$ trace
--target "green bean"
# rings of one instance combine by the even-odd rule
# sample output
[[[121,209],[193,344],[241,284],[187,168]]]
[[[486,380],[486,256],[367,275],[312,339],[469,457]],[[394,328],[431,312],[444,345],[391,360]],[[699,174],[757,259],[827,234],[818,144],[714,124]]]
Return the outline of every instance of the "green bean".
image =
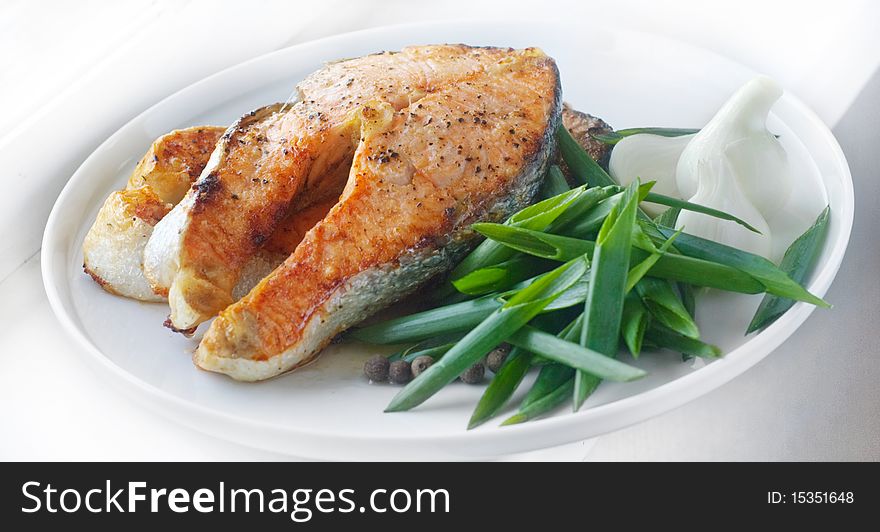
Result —
[[[626,284],[626,292],[632,290],[644,277],[648,272],[662,257],[670,247],[679,233],[676,233],[662,244],[656,251],[650,252],[649,256],[631,268],[628,274]]]
[[[680,214],[682,209],[671,207],[662,212],[661,214],[654,218],[654,220],[657,224],[662,225],[669,227],[675,227],[678,218]]]
[[[593,263],[590,269],[590,288],[585,304],[584,320],[580,340],[581,345],[609,357],[615,357],[618,350],[620,329],[627,276],[629,269],[632,239],[638,205],[638,179],[626,188],[620,204],[608,216],[600,229],[593,254]],[[581,369],[575,374],[574,411],[578,410],[594,387],[593,382],[600,375],[587,373]]]
[[[574,381],[574,369],[558,363],[548,363],[542,367],[533,385],[519,406],[517,414],[503,422],[502,425],[508,425],[523,422],[538,416],[542,413],[554,408],[571,397]],[[562,340],[575,341],[579,338],[583,320],[583,312],[578,317],[567,325],[558,335]],[[563,389],[564,393],[559,389],[567,383],[569,387]]]
[[[645,306],[656,320],[682,335],[696,339],[700,336],[699,330],[695,322],[675,292],[669,281],[653,278],[645,278],[643,283],[639,283],[636,290]]]
[[[792,243],[786,251],[778,269],[784,272],[795,282],[802,284],[806,281],[810,271],[821,252],[829,220],[830,207],[826,207],[820,214],[812,226],[808,229]],[[759,330],[771,324],[795,304],[793,299],[768,294],[762,301],[747,330],[746,334]]]
[[[678,288],[681,296],[681,301],[689,315],[696,321],[696,297],[694,288],[692,285],[685,283],[677,283]]]
[[[504,421],[501,425],[506,426],[522,423],[533,419],[557,407],[570,397],[575,389],[575,377],[570,377],[555,389],[523,407],[514,415]]]
[[[561,261],[566,261],[585,254],[592,254],[595,246],[594,242],[546,233],[499,224],[487,223],[475,223],[472,227],[478,232],[484,235],[489,239],[511,249],[546,259]]]
[[[558,147],[565,162],[571,171],[574,178],[581,184],[586,184],[592,187],[601,186],[616,185],[597,162],[592,159],[571,135],[565,127],[560,126],[557,130]]]
[[[638,379],[645,375],[644,371],[616,360],[604,354],[563,339],[530,326],[526,325],[507,337],[507,342],[513,345],[540,355],[555,362],[561,363],[575,369],[604,379],[621,382],[625,382]],[[616,351],[617,345],[617,334],[614,338]]]
[[[562,364],[554,363],[548,363],[542,367],[533,385],[519,406],[519,410],[526,408],[533,403],[538,401],[542,398],[556,389],[567,380],[573,380],[575,370]],[[570,399],[570,397],[566,397],[562,399]]]
[[[531,367],[531,363],[533,356],[531,352],[514,346],[503,365],[494,376],[481,397],[469,421],[468,430],[484,423],[496,415],[513,394]]]
[[[647,328],[651,321],[651,316],[647,309],[636,292],[629,292],[624,302],[623,314],[621,328],[621,335],[626,345],[633,357],[638,358],[642,348],[643,341]]]
[[[722,351],[718,347],[693,338],[688,338],[654,321],[650,326],[645,336],[645,342],[657,347],[669,349],[680,352],[684,354],[706,358],[716,358],[722,356]]]
[[[721,289],[727,291],[748,294],[762,293],[765,289],[764,285],[745,272],[721,263],[666,252],[649,271],[650,276],[687,283],[698,286]],[[634,251],[634,255],[640,257],[644,256],[643,252]]]
[[[518,283],[534,276],[536,272],[546,271],[552,268],[551,264],[536,258],[519,254],[503,262],[475,270],[451,282],[460,293],[475,296],[483,295],[493,292],[505,290]]]

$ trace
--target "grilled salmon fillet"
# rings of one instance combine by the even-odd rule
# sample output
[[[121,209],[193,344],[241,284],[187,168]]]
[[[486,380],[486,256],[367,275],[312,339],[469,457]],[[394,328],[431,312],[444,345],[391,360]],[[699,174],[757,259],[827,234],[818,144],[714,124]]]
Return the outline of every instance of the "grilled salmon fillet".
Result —
[[[323,220],[309,230],[292,255],[242,299],[221,312],[207,331],[193,358],[199,367],[248,381],[267,379],[309,362],[340,332],[419,288],[425,281],[451,267],[476,241],[469,226],[476,221],[500,221],[532,200],[554,151],[554,133],[560,121],[561,91],[555,62],[537,49],[472,48],[460,45],[416,47],[335,63],[315,73],[300,85],[301,101],[283,114],[277,113],[242,144],[245,158],[203,174],[199,188],[179,207],[182,215],[178,270],[171,286],[172,319],[178,327],[196,324],[228,302],[229,273],[251,251],[254,237],[266,234],[280,205],[316,188],[309,180],[327,172],[315,172],[353,155],[353,161],[340,198]]]
[[[128,180],[125,189],[111,193],[101,208],[93,225],[85,237],[83,247],[84,270],[107,291],[114,294],[150,302],[164,301],[166,291],[155,291],[143,273],[143,252],[156,224],[178,203],[201,173],[225,128],[212,126],[199,126],[171,132],[156,139],[137,165]],[[335,202],[334,197],[300,211],[292,209],[281,222],[278,229],[244,267],[233,293],[235,300],[247,293],[253,286],[288,256],[310,228],[326,214]]]

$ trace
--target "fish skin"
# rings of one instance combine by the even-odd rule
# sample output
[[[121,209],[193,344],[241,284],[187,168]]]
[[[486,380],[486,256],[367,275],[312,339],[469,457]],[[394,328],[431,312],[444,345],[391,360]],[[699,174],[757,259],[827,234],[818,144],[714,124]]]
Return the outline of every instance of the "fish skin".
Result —
[[[451,268],[479,239],[469,226],[476,221],[500,221],[533,201],[546,169],[555,154],[555,131],[561,119],[561,89],[555,62],[538,50],[467,49],[468,53],[490,55],[493,60],[483,71],[445,87],[434,87],[404,109],[382,100],[363,107],[359,117],[360,139],[349,179],[339,200],[324,219],[311,229],[292,255],[241,300],[222,311],[209,328],[194,355],[195,365],[245,381],[256,381],[274,377],[311,361],[336,335],[388,305],[414,292],[432,277]],[[430,56],[430,50],[419,49],[416,56]],[[491,114],[482,119],[481,110]]]

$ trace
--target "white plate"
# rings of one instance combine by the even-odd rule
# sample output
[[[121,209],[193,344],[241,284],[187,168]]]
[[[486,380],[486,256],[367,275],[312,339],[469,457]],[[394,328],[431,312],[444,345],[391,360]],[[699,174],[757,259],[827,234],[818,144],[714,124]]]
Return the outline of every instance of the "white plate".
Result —
[[[519,47],[540,46],[559,62],[566,100],[620,128],[644,125],[700,126],[734,89],[755,74],[744,67],[706,51],[647,34],[523,23],[506,24],[470,22],[398,26],[341,35],[288,48],[223,71],[171,96],[141,114],[103,143],[78,169],[61,194],[50,216],[42,247],[43,276],[49,300],[60,322],[108,381],[150,407],[186,425],[239,443],[304,457],[340,459],[484,458],[553,446],[593,437],[646,419],[690,401],[737,376],[776,348],[804,322],[814,308],[800,303],[763,333],[747,338],[741,335],[760,297],[708,294],[699,302],[699,319],[705,338],[722,346],[728,356],[709,365],[681,363],[677,353],[644,355],[637,363],[651,372],[648,378],[627,385],[604,383],[579,413],[560,412],[544,420],[501,429],[491,423],[470,432],[464,426],[483,388],[454,383],[413,413],[382,414],[397,387],[367,384],[361,373],[362,361],[379,349],[353,346],[332,346],[315,364],[286,376],[259,384],[244,384],[194,368],[188,355],[195,343],[161,327],[167,311],[165,305],[142,304],[106,294],[82,272],[81,242],[106,194],[122,186],[137,159],[156,137],[172,129],[199,124],[227,124],[253,108],[287,98],[296,82],[328,60],[399,48],[409,44],[448,42]],[[827,202],[832,206],[832,220],[826,247],[808,289],[823,296],[838,270],[849,238],[853,214],[853,191],[849,170],[838,144],[820,119],[788,93],[775,107],[771,123],[797,161],[800,176],[819,193],[803,200],[815,203],[814,214]]]

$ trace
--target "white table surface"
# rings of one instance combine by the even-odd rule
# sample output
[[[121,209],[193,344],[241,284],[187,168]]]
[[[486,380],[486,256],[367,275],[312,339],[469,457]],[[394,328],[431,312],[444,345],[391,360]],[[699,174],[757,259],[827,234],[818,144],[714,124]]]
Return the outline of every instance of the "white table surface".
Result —
[[[155,101],[219,69],[284,46],[343,31],[434,18],[533,16],[578,18],[661,33],[713,49],[777,78],[814,108],[833,129],[850,162],[856,190],[856,220],[847,257],[827,297],[837,308],[815,313],[789,341],[761,363],[727,385],[663,416],[602,437],[593,445],[558,453],[559,458],[597,460],[880,460],[880,366],[871,333],[880,329],[880,252],[874,228],[880,227],[878,168],[880,164],[880,36],[876,31],[880,7],[869,1],[839,1],[831,11],[825,2],[614,2],[542,2],[541,14],[528,13],[534,2],[410,1],[310,2],[223,3],[150,1],[61,3],[12,0],[0,4],[0,160],[0,180],[7,192],[0,200],[0,460],[262,460],[286,458],[229,443],[174,424],[127,401],[90,370],[68,338],[58,328],[42,289],[38,250],[45,219],[62,185],[87,154],[114,130]]]

